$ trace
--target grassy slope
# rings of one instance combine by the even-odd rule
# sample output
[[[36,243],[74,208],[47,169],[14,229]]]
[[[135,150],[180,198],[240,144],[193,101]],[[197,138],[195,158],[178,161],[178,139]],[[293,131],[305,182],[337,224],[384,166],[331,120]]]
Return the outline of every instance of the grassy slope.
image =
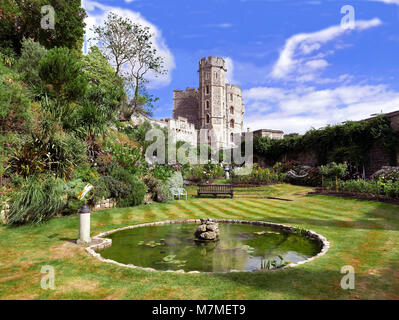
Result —
[[[308,196],[300,195],[310,189],[287,185],[278,185],[256,189],[239,190],[235,199],[191,199],[170,204],[157,204],[129,209],[115,209],[92,214],[92,234],[122,226],[162,220],[206,217],[260,220],[289,224],[311,229],[327,237],[333,245],[328,253],[315,261],[293,269],[281,270],[253,274],[199,275],[155,273],[127,269],[102,263],[88,255],[85,251],[68,241],[77,238],[78,216],[55,219],[41,226],[26,226],[18,228],[0,227],[0,299],[374,299],[399,299],[399,207],[391,205],[323,196]],[[343,265],[352,265],[356,270],[356,289],[352,291],[343,291],[340,286],[341,275],[340,270]],[[42,265],[53,265],[56,271],[56,291],[44,291],[40,287]],[[290,202],[260,198],[269,196],[277,196],[295,200]],[[242,194],[261,197],[257,199],[239,199]]]

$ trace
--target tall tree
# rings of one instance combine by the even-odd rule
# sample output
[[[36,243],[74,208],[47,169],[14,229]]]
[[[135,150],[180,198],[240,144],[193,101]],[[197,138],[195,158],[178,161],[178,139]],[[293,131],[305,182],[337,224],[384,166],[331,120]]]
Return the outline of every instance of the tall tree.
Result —
[[[158,55],[157,50],[152,42],[152,35],[149,28],[133,22],[128,18],[124,18],[110,12],[103,26],[98,26],[93,29],[96,35],[95,39],[101,43],[100,47],[104,54],[115,67],[117,74],[125,79],[127,87],[127,92],[132,92],[131,99],[124,107],[124,114],[130,114],[134,112],[149,114],[150,112],[146,106],[150,105],[153,101],[151,96],[139,93],[145,92],[144,84],[148,82],[146,78],[150,71],[156,76],[167,72],[164,68],[164,62],[162,57]]]
[[[120,76],[122,76],[122,66],[129,61],[130,56],[134,55],[135,49],[135,33],[134,26],[130,20],[119,16],[111,12],[108,14],[107,19],[104,23],[104,25],[94,27],[93,30],[95,34],[95,40],[102,44],[100,47],[103,53],[108,59],[112,65],[114,65],[116,70],[115,73]]]
[[[68,1],[54,0],[1,0],[0,17],[0,47],[11,47],[18,55],[20,52],[23,38],[31,38],[49,49],[56,47],[66,47],[80,51],[82,47],[85,24],[84,20],[87,16],[85,11],[81,6],[81,0],[72,0]],[[41,11],[42,7],[50,5],[54,8],[55,16],[55,24],[54,29],[42,29],[41,22],[44,16]]]

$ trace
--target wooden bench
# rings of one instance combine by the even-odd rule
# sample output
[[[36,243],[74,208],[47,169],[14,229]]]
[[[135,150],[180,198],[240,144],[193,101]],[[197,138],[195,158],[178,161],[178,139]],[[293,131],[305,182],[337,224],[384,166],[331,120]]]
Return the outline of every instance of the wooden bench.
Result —
[[[232,199],[234,196],[233,185],[198,185],[199,188],[197,192],[198,198],[202,195],[214,195],[215,197],[218,195],[230,195]]]

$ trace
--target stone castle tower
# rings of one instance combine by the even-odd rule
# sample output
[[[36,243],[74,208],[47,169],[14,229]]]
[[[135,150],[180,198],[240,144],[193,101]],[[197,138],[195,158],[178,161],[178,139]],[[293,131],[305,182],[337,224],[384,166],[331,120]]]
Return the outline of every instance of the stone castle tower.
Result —
[[[243,120],[245,108],[242,99],[242,91],[240,87],[228,84],[226,84],[226,64],[223,58],[219,57],[208,57],[208,59],[204,58],[199,62],[199,89],[186,88],[186,91],[178,90],[174,90],[174,101],[173,118],[178,119],[179,117],[186,118],[190,123],[194,124],[196,130],[207,129],[214,134],[208,138],[219,147],[230,147],[234,146],[233,140],[235,135],[240,135],[244,131],[243,124]]]

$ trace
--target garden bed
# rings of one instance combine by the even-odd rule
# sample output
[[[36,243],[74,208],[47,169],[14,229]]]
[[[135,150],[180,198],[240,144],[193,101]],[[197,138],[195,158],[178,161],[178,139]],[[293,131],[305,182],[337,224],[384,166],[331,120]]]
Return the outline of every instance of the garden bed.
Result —
[[[368,201],[381,202],[390,204],[399,205],[399,199],[394,199],[382,196],[378,197],[370,195],[365,194],[361,194],[346,192],[340,192],[328,191],[316,190],[315,192],[311,192],[308,194],[319,195],[323,195],[353,199],[363,200]]]

